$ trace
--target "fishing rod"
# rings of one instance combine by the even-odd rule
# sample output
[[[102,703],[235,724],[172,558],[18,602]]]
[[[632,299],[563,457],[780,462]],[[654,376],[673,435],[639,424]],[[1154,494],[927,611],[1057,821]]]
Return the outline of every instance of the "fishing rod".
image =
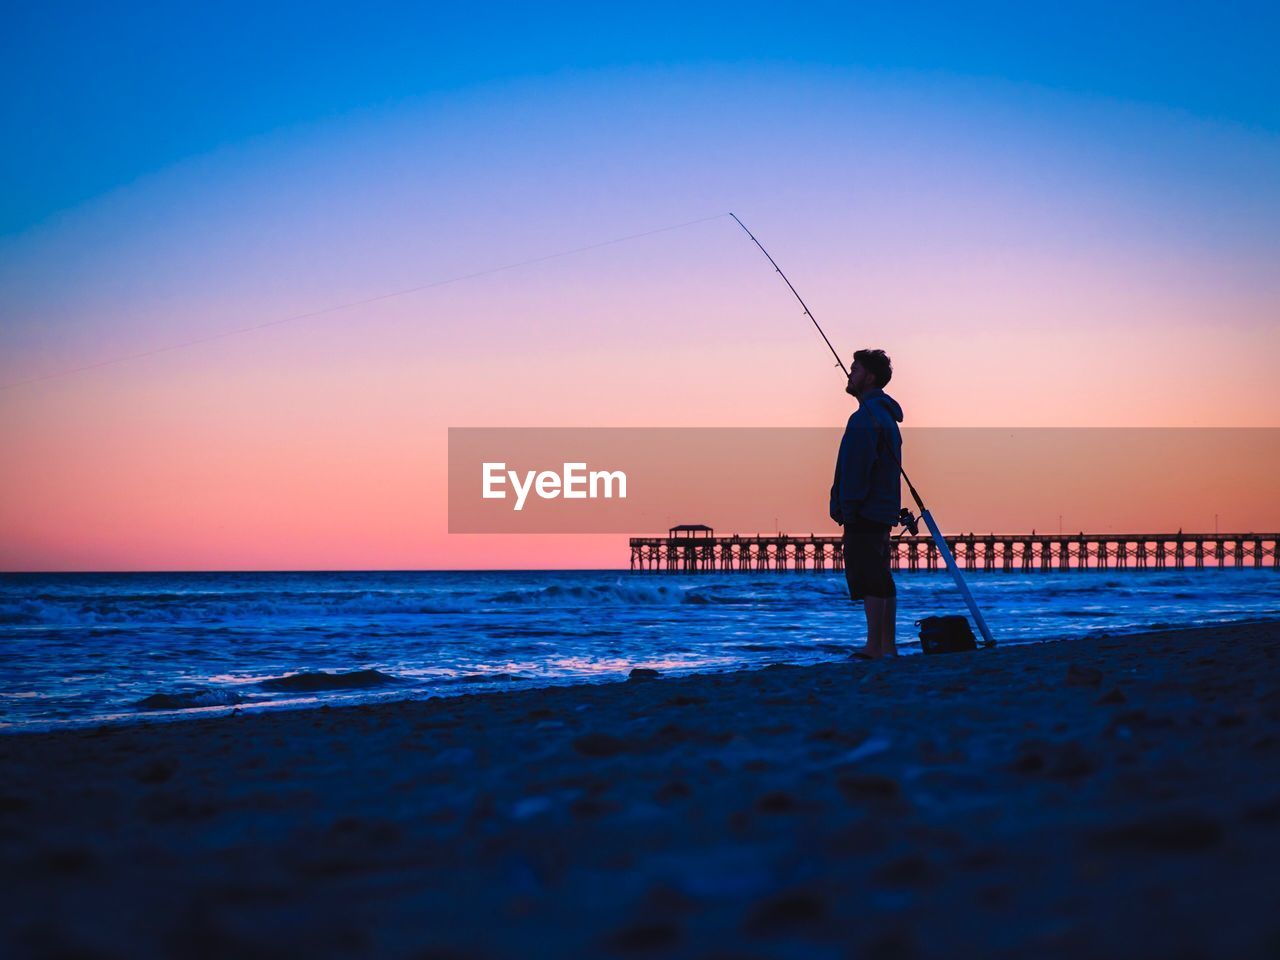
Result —
[[[994,646],[995,641],[978,606],[969,589],[949,547],[936,522],[917,491],[896,455],[890,448],[890,453],[894,458],[913,498],[943,560],[977,625],[987,647]],[[798,292],[774,259],[755,236],[733,212],[728,213],[761,251],[784,281],[803,309],[804,313],[811,321],[836,359],[837,365],[847,379],[849,372],[839,354]]]
[[[848,370],[845,366],[840,356],[796,289],[772,257],[759,241],[734,213],[729,212],[729,214],[747,234],[768,260],[786,284],[802,307],[804,313],[811,321],[834,356],[837,364],[847,378]]]

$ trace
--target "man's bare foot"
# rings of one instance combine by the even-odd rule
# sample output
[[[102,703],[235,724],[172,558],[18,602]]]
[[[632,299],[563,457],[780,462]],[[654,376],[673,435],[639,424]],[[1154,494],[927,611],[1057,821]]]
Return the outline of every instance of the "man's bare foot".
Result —
[[[854,650],[850,655],[849,659],[868,660],[873,660],[877,658],[876,654],[870,651],[868,647],[862,647]]]

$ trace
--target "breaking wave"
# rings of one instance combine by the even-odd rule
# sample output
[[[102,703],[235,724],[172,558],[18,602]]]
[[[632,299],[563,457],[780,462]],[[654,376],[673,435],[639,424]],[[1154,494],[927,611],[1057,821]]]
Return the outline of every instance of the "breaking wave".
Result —
[[[564,584],[554,583],[547,586],[522,588],[504,591],[493,597],[494,603],[555,606],[562,605],[623,604],[665,605],[685,602],[686,595],[691,588],[668,584],[639,582],[625,583],[620,580],[613,584]]]
[[[375,669],[364,669],[348,672],[332,672],[320,671],[302,672],[261,681],[258,685],[266,689],[293,692],[307,692],[331,690],[365,689],[396,684],[403,681],[398,678]]]
[[[195,690],[172,693],[154,693],[136,702],[135,706],[143,709],[156,710],[178,710],[217,706],[226,706],[244,703],[244,697],[234,691],[203,688]]]

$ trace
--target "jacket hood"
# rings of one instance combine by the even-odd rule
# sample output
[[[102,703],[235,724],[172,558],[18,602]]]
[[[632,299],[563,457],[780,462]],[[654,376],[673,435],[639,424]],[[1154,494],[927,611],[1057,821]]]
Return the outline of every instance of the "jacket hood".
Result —
[[[871,407],[870,413],[883,413],[891,416],[894,421],[903,422],[903,412],[901,406],[890,396],[878,388],[866,394],[859,401],[861,406]]]

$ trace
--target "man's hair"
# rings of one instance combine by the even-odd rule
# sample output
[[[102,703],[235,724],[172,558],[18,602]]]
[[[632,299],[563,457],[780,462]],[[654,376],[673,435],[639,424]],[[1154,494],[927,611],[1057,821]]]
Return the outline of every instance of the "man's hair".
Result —
[[[882,349],[863,349],[855,352],[853,359],[876,378],[879,387],[884,387],[890,382],[892,375],[892,364],[890,359]]]

